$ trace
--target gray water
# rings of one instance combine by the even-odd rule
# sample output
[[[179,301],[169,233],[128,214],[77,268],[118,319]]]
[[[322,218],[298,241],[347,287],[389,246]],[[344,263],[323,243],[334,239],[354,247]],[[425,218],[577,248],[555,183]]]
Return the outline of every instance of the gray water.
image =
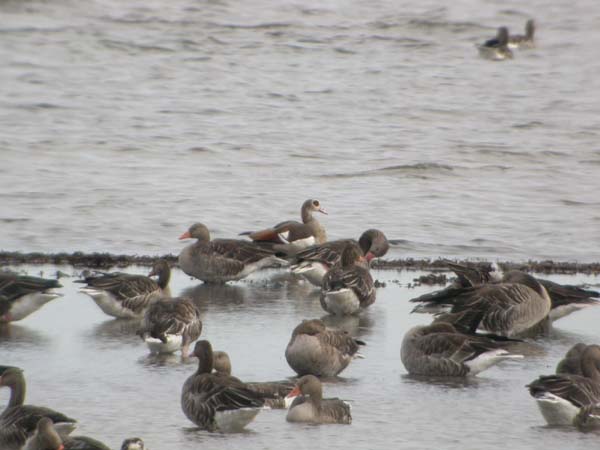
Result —
[[[0,216],[2,249],[28,251],[115,251],[142,254],[178,253],[177,237],[194,222],[203,221],[218,238],[296,218],[305,198],[318,198],[331,214],[322,219],[332,238],[355,236],[370,226],[382,229],[396,242],[391,255],[481,257],[506,260],[545,259],[598,261],[600,165],[600,7],[596,0],[462,1],[229,1],[1,0],[0,5],[0,90]],[[479,59],[474,45],[493,36],[499,24],[521,34],[528,17],[538,20],[538,48],[517,53],[513,61],[496,63]]]
[[[179,398],[183,381],[196,370],[195,360],[182,361],[178,354],[163,358],[151,357],[144,343],[134,334],[138,323],[110,319],[86,296],[78,292],[72,278],[61,278],[65,295],[24,320],[0,329],[0,363],[23,367],[28,383],[27,403],[50,406],[79,420],[78,433],[95,437],[117,449],[125,436],[142,436],[152,450],[233,449],[396,448],[415,449],[584,449],[597,448],[599,435],[579,433],[573,429],[548,428],[524,385],[541,375],[551,373],[568,348],[576,342],[599,342],[600,307],[580,312],[558,321],[550,335],[518,345],[526,359],[497,366],[469,380],[436,380],[409,378],[400,360],[400,344],[404,333],[412,326],[430,322],[430,315],[411,314],[410,298],[440,287],[421,287],[410,289],[406,286],[421,272],[374,271],[374,276],[387,285],[377,291],[377,302],[359,316],[330,324],[342,327],[368,343],[361,351],[367,358],[353,361],[340,377],[324,384],[325,396],[338,396],[352,403],[353,424],[313,426],[286,423],[283,410],[262,411],[243,434],[222,435],[197,430],[181,412]],[[201,311],[204,338],[209,339],[214,348],[229,352],[235,376],[247,381],[264,381],[281,379],[294,376],[283,355],[293,329],[302,319],[323,317],[316,289],[275,270],[253,275],[246,281],[224,286],[203,286],[175,269],[171,285],[172,293],[190,295]],[[600,284],[600,276],[551,276],[553,281]],[[34,275],[41,269],[48,276],[58,268],[54,266],[16,267]],[[0,406],[8,401],[8,389],[0,389]],[[145,273],[148,269],[131,267],[130,272]],[[74,273],[71,267],[59,267],[64,273]]]

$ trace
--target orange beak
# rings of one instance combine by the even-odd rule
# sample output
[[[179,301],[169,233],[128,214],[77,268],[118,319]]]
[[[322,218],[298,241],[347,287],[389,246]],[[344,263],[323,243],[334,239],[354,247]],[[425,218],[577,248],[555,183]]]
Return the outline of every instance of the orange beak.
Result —
[[[181,235],[178,239],[180,240],[187,239],[191,238],[190,232],[188,231],[187,231]]]
[[[301,395],[300,388],[297,386],[293,387],[295,388],[285,397],[288,398],[296,397],[300,395]]]
[[[64,445],[61,444],[58,448],[57,450],[64,450]]]

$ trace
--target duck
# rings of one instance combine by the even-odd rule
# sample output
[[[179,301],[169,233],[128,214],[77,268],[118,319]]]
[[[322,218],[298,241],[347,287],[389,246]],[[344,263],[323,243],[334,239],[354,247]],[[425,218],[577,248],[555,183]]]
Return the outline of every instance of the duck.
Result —
[[[122,445],[120,450],[147,450],[144,442],[141,438],[135,437],[133,438],[128,438],[123,441]]]
[[[246,382],[245,384],[248,389],[264,395],[265,405],[273,409],[282,409],[288,406],[285,401],[286,396],[293,390],[294,384],[287,380],[282,381],[266,382]],[[227,376],[231,376],[232,369],[230,357],[225,351],[213,351],[213,369],[218,374],[223,374]]]
[[[243,232],[239,235],[246,235],[253,241],[274,243],[273,248],[278,251],[284,253],[289,256],[294,255],[299,251],[312,245],[325,243],[327,240],[327,235],[325,229],[313,215],[314,211],[324,214],[328,214],[321,204],[319,200],[313,199],[308,199],[302,204],[301,211],[301,215],[302,223],[292,220],[281,222],[270,228],[253,232]]]
[[[75,282],[87,284],[79,291],[91,297],[104,313],[110,316],[122,319],[141,319],[149,305],[165,296],[171,296],[168,289],[171,273],[170,265],[162,259],[154,263],[152,270],[147,276],[117,272],[110,273],[106,272],[100,272]],[[157,282],[151,278],[153,276],[158,276]]]
[[[365,346],[365,342],[354,338],[344,331],[327,328],[321,319],[313,319],[311,320],[304,320],[294,329],[290,340],[286,348],[285,355],[287,361],[291,368],[300,376],[311,374],[320,377],[334,377],[346,369],[352,360],[356,358],[365,358],[359,351],[359,346]]]
[[[352,420],[350,404],[337,398],[323,399],[322,384],[318,378],[312,375],[306,375],[298,379],[294,388],[288,397],[302,396],[297,398],[290,407],[286,417],[287,422],[296,422],[316,424],[351,424]]]
[[[34,433],[39,420],[46,417],[52,420],[60,434],[68,434],[75,428],[76,420],[49,408],[24,404],[26,391],[26,384],[23,372],[20,368],[8,366],[2,366],[0,373],[0,388],[7,387],[11,390],[9,403],[0,415],[0,448],[5,449],[15,448],[20,449],[25,443],[29,435]]]
[[[94,439],[83,436],[72,437],[67,435],[61,435],[55,430],[54,425],[51,419],[47,417],[43,417],[37,423],[35,432],[27,440],[22,450],[111,450],[106,445]]]
[[[261,269],[276,266],[288,266],[287,261],[277,257],[274,250],[259,244],[242,240],[228,239],[217,239],[211,240],[208,228],[203,223],[195,223],[188,230],[179,237],[180,240],[187,239],[197,239],[195,243],[184,248],[179,255],[178,262],[180,267],[183,272],[206,283],[223,283],[244,278],[250,274]]]
[[[513,58],[513,53],[508,46],[509,38],[508,27],[499,27],[496,37],[488,40],[482,44],[477,46],[481,57],[487,59],[497,61]]]
[[[225,432],[240,431],[248,425],[258,414],[264,406],[264,400],[263,395],[251,390],[242,382],[236,378],[223,374],[212,373],[214,357],[212,347],[208,340],[199,340],[195,345],[190,357],[197,357],[199,362],[197,371],[186,380],[182,388],[181,399],[182,410],[188,419],[203,430]]]
[[[499,336],[467,334],[459,332],[452,324],[443,322],[436,322],[426,326],[415,326],[405,333],[401,347],[401,360],[409,374],[423,376],[460,377],[473,376],[502,361],[509,359],[522,359],[523,355],[512,354],[504,348],[514,340]]]
[[[324,276],[321,291],[320,302],[323,309],[330,314],[339,315],[348,315],[355,314],[374,303],[376,298],[376,292],[373,279],[369,272],[368,265],[359,246],[355,243],[344,247],[341,259],[341,265],[332,269]]]
[[[184,356],[188,355],[190,344],[197,340],[201,334],[202,328],[202,322],[200,318],[200,312],[190,299],[183,297],[168,299],[162,299],[155,302],[148,307],[142,320],[138,334],[146,343],[152,353],[172,353],[180,349]]]
[[[531,48],[535,46],[534,39],[535,27],[535,23],[533,19],[529,19],[526,23],[525,28],[525,35],[510,35],[508,42],[508,47],[512,49],[518,49]]]
[[[368,263],[375,259],[383,256],[389,251],[389,243],[386,236],[382,231],[375,229],[368,229],[359,237],[358,241],[351,239],[343,239],[331,241],[318,245],[314,245],[298,252],[295,256],[295,262],[290,268],[292,272],[302,276],[312,284],[319,287],[322,285],[323,278],[330,269],[340,264],[343,251],[347,246],[354,244],[359,245]]]
[[[600,403],[600,345],[588,345],[581,356],[581,367],[582,375],[577,375],[561,373],[553,375],[541,376],[526,386],[529,390],[530,395],[535,399],[540,410],[548,425],[572,426],[582,407]]]
[[[584,352],[589,345],[582,343],[577,343],[570,348],[563,359],[557,364],[556,371],[557,374],[567,374],[578,375],[582,376],[581,361],[581,357]]]
[[[0,324],[22,320],[39,309],[47,303],[63,295],[53,290],[63,286],[56,280],[16,274],[16,273],[5,271],[0,271]]]

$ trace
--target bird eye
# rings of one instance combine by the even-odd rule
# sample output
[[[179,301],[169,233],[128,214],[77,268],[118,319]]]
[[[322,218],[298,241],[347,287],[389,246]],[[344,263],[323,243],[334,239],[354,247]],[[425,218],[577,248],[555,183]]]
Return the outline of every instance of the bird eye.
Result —
[[[314,199],[313,204],[315,207],[319,207],[319,201],[315,200]]]

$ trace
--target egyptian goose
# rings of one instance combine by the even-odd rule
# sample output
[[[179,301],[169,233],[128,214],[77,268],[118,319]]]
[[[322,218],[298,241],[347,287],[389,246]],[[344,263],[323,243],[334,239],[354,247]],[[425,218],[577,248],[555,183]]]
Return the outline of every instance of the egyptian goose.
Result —
[[[53,280],[36,277],[20,275],[10,272],[0,271],[0,323],[11,322],[21,320],[39,309],[45,304],[54,299],[63,295],[53,291],[53,289],[62,287],[57,280]]]
[[[389,248],[389,243],[384,233],[375,229],[369,229],[360,236],[358,242],[352,239],[344,239],[327,242],[323,244],[311,246],[299,252],[295,255],[295,263],[291,268],[292,272],[301,275],[314,285],[321,287],[324,276],[331,268],[340,264],[342,252],[348,245],[358,244],[369,263],[373,258],[377,258],[385,255]]]
[[[247,235],[254,241],[269,242],[274,243],[273,248],[288,255],[292,255],[305,248],[315,244],[324,244],[327,240],[327,236],[324,228],[313,215],[313,212],[327,213],[318,200],[312,199],[308,199],[303,204],[301,208],[301,215],[302,223],[293,220],[282,222],[270,228],[254,232],[244,232],[240,235]]]
[[[585,406],[600,403],[600,345],[588,345],[581,356],[581,367],[582,375],[561,374],[542,376],[528,385],[530,395],[534,397],[542,414],[549,425],[572,425],[581,408]]]
[[[246,382],[245,384],[248,389],[264,395],[265,402],[265,406],[278,409],[286,407],[285,397],[293,390],[294,384],[286,380],[271,382]],[[213,351],[213,368],[216,373],[223,374],[230,377],[232,372],[230,359],[227,353],[223,351]]]
[[[170,296],[168,289],[171,271],[167,262],[163,260],[157,260],[148,276],[116,272],[112,273],[99,273],[75,282],[88,284],[79,291],[90,296],[105,314],[118,318],[141,318],[149,305],[165,296]],[[158,281],[153,280],[150,276],[158,276]]]
[[[190,344],[199,338],[202,330],[202,324],[199,311],[189,298],[182,297],[169,299],[162,299],[155,302],[148,307],[142,321],[138,333],[146,343],[152,353],[172,353],[180,349],[183,356],[187,356]]]
[[[535,46],[534,39],[535,28],[535,24],[533,20],[529,19],[526,23],[525,30],[525,35],[510,35],[508,42],[508,47],[512,49],[516,49],[531,48]]]
[[[26,389],[26,383],[21,368],[3,366],[0,370],[0,387],[10,387],[11,393],[8,405],[0,415],[0,449],[16,448],[20,449],[25,443],[29,435],[35,432],[38,421],[45,417],[52,419],[60,433],[67,434],[74,429],[76,421],[60,413],[48,408],[24,404]]]
[[[111,450],[106,445],[94,439],[83,436],[72,437],[67,435],[60,435],[54,427],[52,420],[48,417],[44,417],[38,421],[35,433],[31,436],[27,440],[23,450]]]
[[[199,363],[197,371],[187,379],[182,388],[181,401],[182,409],[187,418],[201,428],[211,431],[239,431],[252,421],[260,411],[264,404],[263,396],[251,390],[237,378],[221,374],[212,373],[214,359],[211,344],[204,339],[196,343],[194,350],[189,356],[199,358]]]
[[[510,343],[510,339],[492,335],[470,335],[458,332],[450,323],[436,322],[428,326],[416,326],[405,333],[401,347],[401,360],[408,372],[412,375],[455,377],[461,377],[474,375],[506,359],[519,359],[524,356],[512,354],[503,348]]]
[[[509,38],[508,27],[500,27],[497,32],[497,37],[490,39],[477,47],[482,58],[498,61],[513,58],[513,53],[508,46]]]
[[[206,226],[200,223],[196,223],[180,236],[179,240],[192,238],[197,239],[195,243],[184,248],[179,255],[179,267],[187,274],[208,283],[224,283],[228,281],[241,279],[258,270],[276,265],[287,265],[287,262],[275,256],[275,251],[255,243],[241,240],[227,239],[216,239],[211,241],[209,232]]]
[[[342,330],[328,329],[320,319],[303,320],[293,331],[290,341],[286,347],[285,356],[290,367],[300,376],[310,374],[321,377],[332,377],[337,375],[345,369],[353,359],[363,357],[358,351],[360,345],[366,345],[363,341],[355,339]]]
[[[312,375],[305,375],[298,380],[294,389],[288,396],[291,397],[302,395],[303,398],[296,399],[291,405],[286,417],[287,422],[299,422],[315,424],[351,424],[352,420],[351,412],[351,408],[349,404],[337,398],[327,399],[323,399],[322,386],[321,381],[316,377]]]
[[[358,245],[352,244],[345,247],[342,254],[341,265],[333,268],[324,276],[321,291],[320,301],[323,308],[326,312],[336,315],[348,315],[357,313],[375,302],[376,292],[373,279],[369,272],[368,265]]]

